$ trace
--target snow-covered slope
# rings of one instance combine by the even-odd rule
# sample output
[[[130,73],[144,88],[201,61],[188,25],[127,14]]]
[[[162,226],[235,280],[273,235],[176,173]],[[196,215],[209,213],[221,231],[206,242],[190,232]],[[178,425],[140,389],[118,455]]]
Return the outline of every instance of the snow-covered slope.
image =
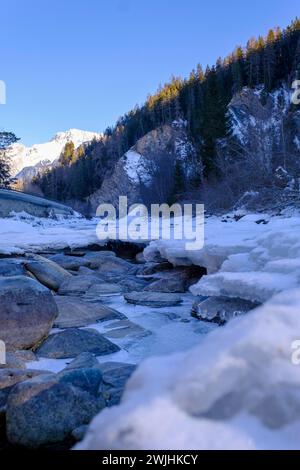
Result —
[[[12,174],[14,177],[26,167],[34,167],[41,164],[42,162],[53,163],[60,155],[66,143],[72,141],[77,149],[81,144],[92,140],[101,138],[101,134],[75,129],[71,129],[65,132],[59,132],[50,140],[52,141],[42,144],[36,144],[31,147],[27,147],[21,144],[13,144],[7,152],[11,160]]]

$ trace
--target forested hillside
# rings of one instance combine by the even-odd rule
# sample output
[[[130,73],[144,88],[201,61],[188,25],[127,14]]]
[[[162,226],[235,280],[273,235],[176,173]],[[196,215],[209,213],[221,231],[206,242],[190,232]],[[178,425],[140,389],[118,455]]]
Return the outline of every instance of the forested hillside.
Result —
[[[76,151],[70,147],[66,148],[57,167],[35,179],[35,183],[46,196],[65,201],[76,200],[84,200],[100,188],[106,177],[112,173],[117,161],[142,137],[160,126],[180,120],[186,121],[188,135],[197,156],[198,170],[183,191],[196,191],[225,177],[220,164],[220,158],[239,159],[243,153],[241,142],[235,143],[237,139],[235,116],[229,110],[230,103],[246,87],[258,93],[261,106],[266,105],[273,92],[281,87],[291,87],[292,82],[300,76],[300,20],[296,19],[284,31],[277,28],[270,30],[267,36],[250,39],[245,48],[238,46],[233,53],[223,59],[219,58],[214,66],[204,69],[199,64],[186,80],[175,77],[168,83],[161,87],[154,95],[150,95],[143,106],[138,106],[119,119],[115,126],[106,130],[103,139],[81,147]],[[298,168],[298,148],[293,137],[295,148],[290,150],[287,146],[284,151],[289,154],[281,166],[285,171],[295,173]],[[296,105],[289,105],[281,121],[282,127],[288,127],[288,131],[282,129],[283,140],[287,140],[292,124],[291,116],[296,110]],[[259,138],[255,135],[247,147],[247,152],[254,155],[258,149],[254,142]],[[176,199],[180,169],[176,167],[174,173],[174,198]],[[265,139],[266,135],[260,133],[260,139]],[[289,162],[293,162],[293,168],[289,168]],[[222,156],[222,141],[224,150]],[[275,131],[270,128],[268,132]]]

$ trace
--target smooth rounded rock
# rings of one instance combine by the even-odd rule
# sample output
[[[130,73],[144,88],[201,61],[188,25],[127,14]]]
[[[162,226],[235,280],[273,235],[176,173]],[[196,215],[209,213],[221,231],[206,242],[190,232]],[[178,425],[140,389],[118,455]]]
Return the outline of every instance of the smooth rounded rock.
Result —
[[[34,275],[37,280],[44,285],[50,289],[57,291],[62,283],[65,279],[72,276],[71,274],[56,263],[46,258],[39,255],[29,255],[24,264],[27,270]]]
[[[75,357],[82,352],[89,352],[99,356],[111,354],[120,350],[120,348],[115,344],[111,342],[95,330],[91,329],[79,329],[71,328],[49,336],[43,344],[38,348],[37,353],[39,357],[58,359],[63,359]]]
[[[0,339],[5,342],[7,350],[28,349],[36,346],[41,340],[47,336],[58,314],[58,310],[55,302],[53,296],[50,291],[36,281],[26,276],[18,276],[14,277],[0,278]]]

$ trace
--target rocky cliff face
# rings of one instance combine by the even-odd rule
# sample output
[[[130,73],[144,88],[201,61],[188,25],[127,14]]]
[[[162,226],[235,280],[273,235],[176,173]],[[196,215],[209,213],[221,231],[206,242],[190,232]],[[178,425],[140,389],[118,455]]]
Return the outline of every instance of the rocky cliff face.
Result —
[[[233,133],[242,144],[246,144],[252,136],[251,130],[258,132],[262,132],[278,146],[282,145],[283,133],[287,134],[289,130],[293,135],[293,141],[297,148],[296,136],[299,136],[300,110],[293,108],[291,100],[292,96],[292,91],[285,84],[268,94],[264,93],[263,87],[259,87],[255,89],[244,88],[241,92],[235,95],[231,101],[228,110],[233,126]],[[284,124],[288,124],[288,127]]]
[[[175,121],[170,125],[165,125],[150,132],[140,139],[118,162],[112,174],[105,179],[100,189],[93,194],[89,199],[93,215],[100,203],[111,203],[116,207],[118,204],[119,196],[127,196],[129,205],[141,202],[147,202],[146,192],[160,192],[160,188],[157,179],[158,174],[163,177],[164,172],[169,173],[170,167],[179,163],[184,178],[188,178],[192,176],[196,165],[196,157],[194,148],[189,139],[185,121]],[[167,174],[164,183],[166,185]]]

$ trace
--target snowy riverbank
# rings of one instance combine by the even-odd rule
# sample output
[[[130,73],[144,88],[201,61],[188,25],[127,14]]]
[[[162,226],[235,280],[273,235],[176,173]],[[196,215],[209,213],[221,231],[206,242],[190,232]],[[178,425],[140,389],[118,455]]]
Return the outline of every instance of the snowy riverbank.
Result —
[[[168,260],[175,266],[198,265],[207,269],[207,274],[190,288],[190,294],[183,294],[184,303],[178,307],[155,309],[127,304],[121,296],[115,295],[101,298],[101,302],[126,315],[129,320],[152,335],[143,334],[137,342],[134,337],[120,338],[113,331],[114,342],[122,349],[105,359],[141,364],[128,382],[125,394],[120,405],[103,411],[93,421],[84,441],[78,447],[82,449],[177,449],[275,449],[299,448],[300,423],[299,378],[297,366],[292,363],[293,342],[300,339],[300,217],[296,214],[273,216],[266,214],[249,214],[242,217],[232,214],[221,218],[211,217],[205,220],[205,245],[201,250],[186,252],[183,241],[151,241],[143,253],[149,265],[158,259]],[[19,216],[0,220],[0,253],[5,254],[21,254],[33,251],[58,251],[68,248],[84,247],[97,242],[96,231],[97,221],[74,218],[55,220]],[[209,324],[205,329],[202,323],[190,318],[190,311],[193,299],[192,294],[220,298],[238,298],[264,304],[248,314],[231,321],[222,329]],[[40,359],[37,363],[30,363],[30,367],[60,371],[66,364],[65,360]],[[112,326],[109,322],[91,326],[103,334]]]

